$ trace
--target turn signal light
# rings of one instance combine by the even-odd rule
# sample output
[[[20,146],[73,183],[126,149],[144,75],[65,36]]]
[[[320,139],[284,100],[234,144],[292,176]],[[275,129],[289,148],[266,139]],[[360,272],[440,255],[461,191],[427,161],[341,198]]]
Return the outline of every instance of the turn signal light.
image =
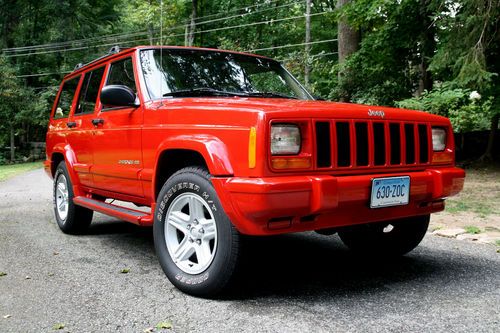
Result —
[[[452,163],[453,161],[453,154],[446,152],[438,153],[440,152],[434,152],[432,158],[432,163],[438,163],[442,164],[447,163]]]
[[[311,167],[311,157],[302,157],[286,158],[282,158],[274,157],[271,159],[272,167],[275,169],[307,169]]]

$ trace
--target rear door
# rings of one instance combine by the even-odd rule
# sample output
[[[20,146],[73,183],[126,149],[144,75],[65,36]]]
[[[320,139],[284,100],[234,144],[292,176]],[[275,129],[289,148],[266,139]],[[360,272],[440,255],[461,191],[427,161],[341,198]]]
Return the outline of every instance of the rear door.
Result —
[[[71,135],[71,123],[69,117],[75,106],[76,98],[74,98],[79,86],[81,75],[67,79],[63,82],[59,93],[57,99],[49,125],[49,129],[48,133],[51,135],[46,138],[51,141],[46,143],[48,147],[63,143],[65,145],[69,142],[68,140]]]
[[[81,184],[89,187],[93,187],[93,178],[90,170],[93,165],[93,135],[94,127],[91,121],[94,116],[94,112],[99,105],[98,96],[100,89],[104,72],[105,72],[105,66],[102,66],[85,73],[83,79],[79,92],[78,98],[74,112],[70,116],[69,122],[70,130],[68,136],[68,140],[76,156],[77,163],[75,163],[74,168],[79,178]]]
[[[143,107],[123,107],[115,108],[100,104],[100,109],[92,119],[94,121],[93,154],[94,163],[91,169],[95,188],[138,197],[143,197],[143,189],[139,178],[139,174],[143,167],[141,134],[143,121]],[[137,93],[137,80],[134,68],[134,58],[129,55],[112,62],[107,67],[107,77],[104,85],[126,85]]]

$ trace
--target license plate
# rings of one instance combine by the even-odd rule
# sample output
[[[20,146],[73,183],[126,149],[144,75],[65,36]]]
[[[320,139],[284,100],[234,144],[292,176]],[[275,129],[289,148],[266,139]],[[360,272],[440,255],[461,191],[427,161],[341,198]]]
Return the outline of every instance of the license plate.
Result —
[[[392,206],[405,205],[409,203],[410,176],[403,176],[401,177],[373,178],[372,185],[370,208],[376,208]]]

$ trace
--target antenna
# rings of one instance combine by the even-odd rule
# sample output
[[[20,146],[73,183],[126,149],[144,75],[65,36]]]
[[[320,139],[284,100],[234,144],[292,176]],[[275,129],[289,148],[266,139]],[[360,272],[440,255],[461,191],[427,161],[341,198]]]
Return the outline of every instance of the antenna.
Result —
[[[163,92],[162,88],[163,76],[163,70],[162,66],[163,66],[162,60],[163,46],[163,0],[160,0],[160,104],[158,108],[163,106]]]

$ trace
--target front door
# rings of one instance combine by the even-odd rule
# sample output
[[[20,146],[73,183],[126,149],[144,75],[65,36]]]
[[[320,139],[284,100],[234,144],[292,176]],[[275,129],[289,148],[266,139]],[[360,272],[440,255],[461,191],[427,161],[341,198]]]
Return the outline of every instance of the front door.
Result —
[[[142,135],[143,111],[142,107],[125,107],[115,108],[105,105],[101,105],[99,110],[92,119],[94,128],[93,145],[93,165],[91,169],[95,188],[142,198],[144,196],[141,182],[139,178],[139,174],[143,167],[142,154]],[[107,76],[105,85],[126,85],[137,93],[136,78],[133,63],[134,59],[130,55],[110,63],[107,69]]]

